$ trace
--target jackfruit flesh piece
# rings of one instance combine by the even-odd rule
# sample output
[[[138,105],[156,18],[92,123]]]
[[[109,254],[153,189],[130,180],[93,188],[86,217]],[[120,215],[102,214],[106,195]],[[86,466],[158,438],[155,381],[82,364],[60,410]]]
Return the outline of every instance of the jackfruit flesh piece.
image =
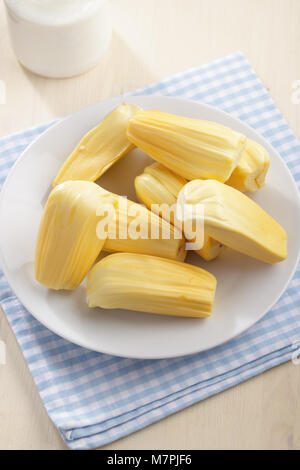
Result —
[[[225,247],[224,245],[216,240],[215,240],[206,234],[204,234],[204,238],[203,247],[200,249],[194,251],[200,256],[207,261],[211,261],[217,258],[224,249]]]
[[[124,103],[107,115],[100,124],[99,124],[84,136],[62,166],[53,183],[54,186],[68,180],[78,180],[95,181],[123,156],[135,146],[126,138],[126,132],[129,119],[142,108],[133,104]]]
[[[284,260],[287,256],[287,236],[285,231],[280,224],[251,199],[239,191],[227,185],[214,180],[195,180],[190,182],[183,188],[179,194],[182,204],[203,204],[204,208],[204,219],[205,233],[222,244],[256,259],[269,263],[276,263]]]
[[[161,164],[156,162],[144,168],[143,173],[135,178],[135,189],[138,200],[146,206],[150,210],[156,211],[158,208],[152,205],[158,205],[167,204],[168,206],[172,206],[176,204],[178,194],[182,188],[187,182],[184,178],[178,175]],[[174,224],[174,212],[166,213],[164,218]],[[163,218],[164,215],[160,214]]]
[[[159,111],[154,110],[150,111],[141,111],[135,114],[129,121],[127,136],[130,141],[154,159],[188,180],[199,178],[214,179],[224,182],[228,179],[236,166],[245,148],[246,142],[245,136],[217,123],[183,117],[166,113]]]
[[[176,207],[177,198],[180,191],[187,181],[182,177],[160,164],[156,162],[145,168],[143,173],[135,178],[135,187],[137,196],[140,202],[146,205],[147,208],[156,212],[159,208],[154,205],[159,205],[163,210],[158,214],[162,217],[169,221],[182,231],[183,227],[181,222],[175,219],[175,212],[167,209],[172,206]],[[208,236],[204,235],[204,243],[201,249],[194,251],[208,262],[214,259],[223,251],[224,246],[215,240],[213,240]]]
[[[42,284],[53,289],[75,289],[81,282],[95,261],[104,244],[105,239],[99,239],[96,232],[96,228],[100,218],[96,214],[102,194],[101,188],[94,183],[82,181],[68,181],[55,187],[50,194],[43,213],[38,232],[35,255],[35,277]]]
[[[126,309],[158,314],[188,317],[210,317],[214,301],[216,286],[216,280],[214,276],[201,268],[177,261],[145,255],[138,254],[118,253],[106,257],[96,264],[89,274],[87,288],[87,300],[89,307],[100,307],[106,309]]]
[[[265,185],[265,180],[270,164],[270,156],[266,149],[261,145],[251,139],[247,139],[246,149],[230,177],[225,183],[242,192],[254,192]]]
[[[163,219],[140,204],[136,203],[116,194],[109,193],[116,202],[115,209],[116,219],[108,226],[108,235],[104,245],[103,250],[111,252],[124,252],[145,254],[163,257],[182,261],[186,258],[185,240],[181,232],[167,221]]]

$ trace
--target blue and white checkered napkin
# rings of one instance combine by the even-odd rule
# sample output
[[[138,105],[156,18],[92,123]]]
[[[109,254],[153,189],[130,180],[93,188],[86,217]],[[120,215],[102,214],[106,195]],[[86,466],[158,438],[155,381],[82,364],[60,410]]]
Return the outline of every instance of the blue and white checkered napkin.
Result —
[[[211,350],[187,357],[165,360],[134,360],[115,357],[90,351],[70,343],[52,333],[34,319],[19,302],[2,275],[0,286],[1,304],[17,337],[48,413],[68,445],[74,449],[86,449],[103,445],[144,427],[168,415],[290,359],[300,338],[300,268],[289,287],[274,308],[257,324],[239,337]],[[222,109],[245,121],[253,127],[277,149],[288,165],[300,185],[300,144],[246,59],[240,52],[204,66],[198,67],[139,90],[131,94],[152,94],[173,95],[204,102]],[[28,144],[51,124],[47,124],[7,137],[0,140],[0,177],[3,182],[11,166]]]

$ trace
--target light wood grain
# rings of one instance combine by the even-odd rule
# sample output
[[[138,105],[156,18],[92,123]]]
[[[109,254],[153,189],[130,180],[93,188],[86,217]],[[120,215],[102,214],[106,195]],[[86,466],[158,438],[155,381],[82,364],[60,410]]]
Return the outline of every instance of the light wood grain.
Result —
[[[292,82],[300,77],[300,60],[299,55],[300,33],[299,24],[300,4],[298,0],[112,0],[114,33],[110,47],[100,64],[87,74],[64,80],[50,80],[33,75],[18,64],[11,50],[7,33],[3,2],[0,7],[0,79],[7,83],[7,105],[0,105],[0,135],[5,135],[74,111],[99,101],[155,81],[161,78],[239,50],[245,53],[296,133],[300,124],[300,105],[293,105],[291,101]],[[181,449],[300,449],[300,366],[287,363],[202,402],[106,447],[106,449]],[[7,348],[7,364],[0,367],[0,449],[65,449],[66,447],[46,413],[20,350],[4,315],[0,312],[0,339],[5,341]]]

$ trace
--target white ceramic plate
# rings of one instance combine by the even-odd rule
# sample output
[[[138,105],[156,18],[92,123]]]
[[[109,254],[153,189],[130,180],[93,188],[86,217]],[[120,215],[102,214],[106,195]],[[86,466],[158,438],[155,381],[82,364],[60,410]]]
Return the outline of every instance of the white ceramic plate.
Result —
[[[225,342],[249,328],[268,311],[284,291],[295,270],[299,254],[300,226],[299,198],[296,186],[285,164],[273,148],[251,128],[229,115],[211,107],[185,100],[156,96],[140,96],[126,99],[147,109],[154,108],[181,115],[219,122],[245,134],[266,146],[271,156],[271,165],[266,186],[252,197],[284,227],[288,235],[288,259],[276,265],[268,265],[239,254],[228,249],[215,261],[208,263],[192,253],[188,255],[188,262],[204,267],[217,277],[218,283],[214,309],[210,319],[187,319],[120,310],[89,309],[86,304],[84,283],[74,292],[59,292],[49,290],[35,281],[33,267],[35,240],[43,208],[51,187],[52,180],[66,157],[84,134],[101,120],[107,113],[121,102],[121,98],[106,101],[78,112],[52,127],[32,143],[18,160],[5,183],[0,200],[0,241],[2,264],[6,276],[11,286],[22,303],[38,320],[51,330],[72,342],[93,350],[121,356],[140,358],[161,358],[185,355],[205,350]],[[101,179],[101,185],[112,191],[135,199],[133,180],[136,175],[141,173],[144,167],[150,160],[142,151],[135,149],[110,169]]]

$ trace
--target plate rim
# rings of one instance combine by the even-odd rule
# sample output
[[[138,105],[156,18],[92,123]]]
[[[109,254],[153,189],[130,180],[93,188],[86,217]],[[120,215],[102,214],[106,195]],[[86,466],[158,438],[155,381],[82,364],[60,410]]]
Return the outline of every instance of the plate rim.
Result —
[[[11,279],[8,268],[4,260],[4,255],[1,242],[1,233],[0,235],[0,263],[7,281],[15,294],[19,301],[34,318],[44,326],[55,334],[72,343],[89,350],[118,357],[134,359],[155,360],[183,357],[210,350],[227,343],[240,335],[257,323],[270,311],[284,293],[295,274],[300,258],[300,245],[299,243],[297,256],[294,260],[293,268],[283,286],[270,305],[262,311],[260,315],[256,317],[254,322],[245,327],[240,327],[236,332],[229,336],[224,340],[217,341],[208,347],[201,347],[201,345],[195,350],[182,353],[152,355],[150,354],[139,355],[133,354],[118,354],[106,348],[96,349],[90,346],[83,341],[74,340],[71,335],[53,327],[48,326],[48,322],[41,316],[33,312],[31,308],[27,306],[27,302],[22,300],[22,295],[17,294],[18,288],[12,287]],[[74,116],[97,107],[106,103],[112,105],[125,101],[129,102],[141,99],[150,101],[153,97],[168,101],[176,101],[188,103],[206,108],[212,111],[226,115],[232,120],[240,123],[252,133],[254,132],[264,143],[266,147],[270,147],[284,166],[297,196],[296,201],[299,214],[300,216],[300,194],[295,180],[287,164],[276,149],[260,134],[252,127],[247,123],[223,110],[205,103],[195,101],[190,99],[173,96],[167,96],[155,94],[149,95],[120,95],[78,110],[71,114],[61,118],[48,127],[28,145],[17,159],[11,168],[5,180],[0,193],[0,221],[2,217],[2,206],[6,190],[18,166],[30,152],[32,146],[48,132],[54,130],[63,123],[74,118]]]

